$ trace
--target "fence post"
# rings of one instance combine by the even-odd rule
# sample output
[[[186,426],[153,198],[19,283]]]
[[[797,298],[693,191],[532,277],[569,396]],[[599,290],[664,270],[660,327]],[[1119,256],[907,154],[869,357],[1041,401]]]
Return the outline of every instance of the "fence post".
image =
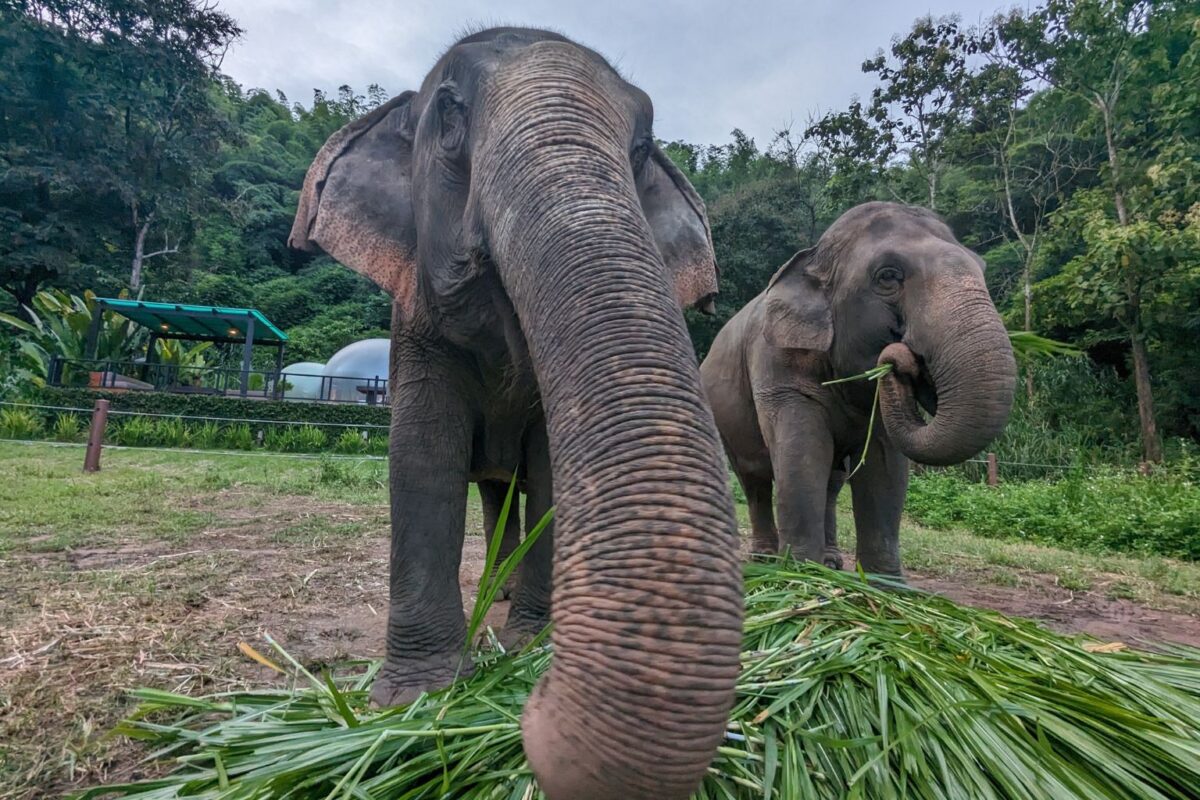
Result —
[[[998,485],[998,464],[996,454],[990,451],[987,455],[987,484],[994,487]]]
[[[84,472],[95,472],[100,470],[100,458],[109,407],[109,401],[105,399],[97,399],[94,406],[85,455]]]

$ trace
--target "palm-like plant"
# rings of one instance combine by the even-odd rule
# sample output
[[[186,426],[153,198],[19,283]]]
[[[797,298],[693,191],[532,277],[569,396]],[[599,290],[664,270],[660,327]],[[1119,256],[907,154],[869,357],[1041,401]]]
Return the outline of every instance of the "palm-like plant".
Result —
[[[88,357],[88,335],[96,315],[102,315],[97,333],[95,358],[105,360],[128,360],[145,347],[146,331],[114,311],[101,311],[94,292],[85,291],[82,297],[54,289],[40,291],[25,309],[29,322],[0,312],[0,320],[24,334],[17,339],[18,355],[17,369],[29,380],[38,385],[43,385],[49,379],[52,360],[56,356],[66,359],[83,359]]]

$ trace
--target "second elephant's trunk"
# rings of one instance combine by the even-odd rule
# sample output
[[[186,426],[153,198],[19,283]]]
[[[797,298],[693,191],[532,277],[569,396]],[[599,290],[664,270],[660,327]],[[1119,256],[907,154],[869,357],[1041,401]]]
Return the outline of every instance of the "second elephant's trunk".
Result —
[[[543,791],[553,800],[682,800],[696,788],[722,739],[739,665],[741,593],[736,524],[715,425],[701,393],[697,364],[674,296],[635,194],[628,155],[629,132],[611,96],[596,86],[595,68],[559,44],[534,45],[512,69],[498,73],[490,99],[496,122],[479,160],[496,170],[477,177],[491,252],[524,331],[547,418],[556,500],[552,665],[529,700],[523,723],[526,751]]]
[[[1015,363],[1008,335],[980,278],[945,294],[931,318],[912,323],[912,333],[904,342],[890,345],[880,355],[879,364],[891,363],[895,370],[882,378],[880,411],[889,436],[908,458],[929,465],[951,465],[975,455],[1004,429],[1011,408],[1015,383]],[[936,394],[936,413],[927,424],[917,402],[917,383],[929,379]]]

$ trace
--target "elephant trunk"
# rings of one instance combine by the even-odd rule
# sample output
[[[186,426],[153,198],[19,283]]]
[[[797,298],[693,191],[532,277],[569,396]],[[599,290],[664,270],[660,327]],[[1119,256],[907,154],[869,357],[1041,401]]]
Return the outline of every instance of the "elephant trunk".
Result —
[[[595,67],[561,44],[532,46],[511,69],[499,71],[488,99],[493,122],[478,160],[491,166],[475,179],[489,205],[482,212],[494,262],[521,322],[541,394],[550,442],[556,504],[552,621],[553,663],[528,701],[522,724],[526,753],[542,788],[551,800],[684,799],[698,786],[725,731],[739,667],[742,603],[736,525],[715,423],[702,395],[696,359],[666,272],[637,199],[630,168],[628,123],[613,94],[598,88]]]
[[[942,276],[954,289],[930,294],[941,299],[925,319],[911,321],[904,342],[890,345],[879,356],[879,364],[893,364],[894,370],[882,378],[880,412],[889,436],[909,459],[931,465],[957,464],[975,454],[1004,429],[1013,399],[1016,369],[1009,339],[980,276],[955,274]],[[936,397],[936,412],[927,423],[918,406],[918,389],[928,396],[928,381]]]

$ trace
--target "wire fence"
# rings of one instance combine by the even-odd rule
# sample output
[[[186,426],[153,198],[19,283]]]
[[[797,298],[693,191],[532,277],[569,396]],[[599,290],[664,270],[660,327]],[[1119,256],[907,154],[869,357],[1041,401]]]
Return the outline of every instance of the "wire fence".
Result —
[[[352,461],[356,462],[379,461],[387,461],[389,456],[361,455],[314,454],[285,453],[265,450],[254,451],[186,448],[182,447],[160,447],[105,444],[104,450],[136,451],[178,454],[248,457],[253,458],[258,457],[292,459],[315,461]],[[64,442],[10,438],[0,438],[0,442],[12,443],[20,445],[30,445],[69,448],[87,448],[87,442]]]
[[[390,426],[370,423],[326,422],[295,420],[280,420],[188,415],[110,409],[107,413],[111,416],[130,416],[214,422],[232,424],[266,424],[363,429],[373,429],[388,430]],[[8,406],[70,413],[91,414],[94,409],[47,405],[7,401],[0,401],[0,406]]]
[[[109,409],[108,416],[159,418],[225,425],[278,426],[326,428],[361,431],[365,437],[367,430],[387,431],[390,426],[370,423],[328,422],[309,420],[290,420],[175,414]],[[355,454],[295,453],[281,452],[263,448],[261,435],[257,447],[253,449],[190,448],[185,446],[158,446],[105,443],[104,448],[153,452],[178,452],[196,454],[231,455],[245,455],[314,460],[325,458],[355,460],[387,460],[387,455]],[[1059,472],[1080,470],[1091,472],[1106,468],[1101,465],[1079,462],[1052,464],[999,459],[971,458],[957,466],[944,468],[917,466],[917,471],[938,471],[953,470],[966,471],[971,478],[982,478],[986,472],[973,464],[986,468],[991,463],[994,469],[1006,472],[1008,476],[1027,478],[1033,469]],[[0,406],[18,408],[34,411],[91,415],[95,409],[13,401],[0,401]],[[84,443],[66,442],[54,442],[43,439],[34,440],[53,445],[83,447]],[[0,441],[30,442],[28,438],[0,438]]]

